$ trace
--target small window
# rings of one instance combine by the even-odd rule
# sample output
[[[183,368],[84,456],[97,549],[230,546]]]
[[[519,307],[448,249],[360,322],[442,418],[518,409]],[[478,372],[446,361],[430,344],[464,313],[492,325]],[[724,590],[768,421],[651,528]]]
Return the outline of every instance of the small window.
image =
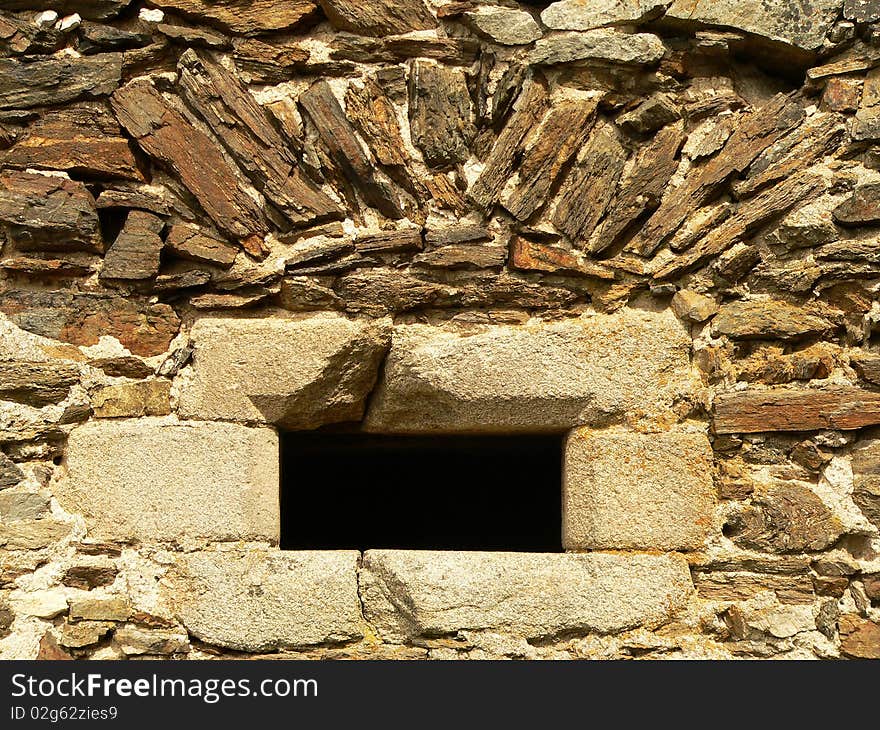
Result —
[[[561,486],[562,436],[402,436],[325,432],[291,432],[282,435],[281,547],[285,549],[369,549],[373,548],[561,552]]]

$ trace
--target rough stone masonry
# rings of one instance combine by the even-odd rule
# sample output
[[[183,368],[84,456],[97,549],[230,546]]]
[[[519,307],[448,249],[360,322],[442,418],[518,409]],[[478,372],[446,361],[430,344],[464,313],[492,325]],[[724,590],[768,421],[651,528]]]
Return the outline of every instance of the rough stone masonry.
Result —
[[[3,658],[661,658],[880,658],[880,0],[626,0],[534,2],[455,0],[6,0],[0,13],[0,652]],[[279,433],[338,424],[379,434],[554,433],[564,436],[560,553],[279,550]]]

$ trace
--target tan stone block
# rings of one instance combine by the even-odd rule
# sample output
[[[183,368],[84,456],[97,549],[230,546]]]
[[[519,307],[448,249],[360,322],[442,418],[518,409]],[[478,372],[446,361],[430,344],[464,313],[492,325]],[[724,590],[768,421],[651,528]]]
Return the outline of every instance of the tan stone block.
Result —
[[[670,311],[659,313],[625,308],[611,315],[600,314],[557,322],[538,322],[524,326],[491,325],[466,329],[445,328],[418,324],[396,326],[382,378],[371,403],[365,424],[367,430],[378,432],[477,432],[552,431],[587,424],[600,424],[622,417],[656,416],[667,413],[673,402],[693,391],[689,359],[691,339]]]
[[[390,321],[373,322],[352,321],[337,315],[319,315],[296,319],[202,319],[194,325],[191,335],[195,345],[192,370],[182,381],[179,410],[182,418],[227,420],[274,423],[286,428],[307,429],[334,422],[360,420],[366,398],[374,384],[379,366],[390,342]]]
[[[711,524],[715,493],[712,476],[713,456],[706,433],[675,431],[656,434],[643,434],[615,428],[598,431],[580,429],[570,433],[565,448],[563,502],[563,544],[566,550],[602,549],[681,550],[698,548],[702,545]]]
[[[419,636],[436,636],[464,630],[487,630],[529,638],[551,637],[570,632],[615,632],[643,625],[659,626],[685,604],[693,589],[688,564],[682,555],[670,554],[619,553],[555,554],[373,550],[365,552],[359,577],[365,617],[385,641],[403,641]]]
[[[99,597],[90,596],[69,600],[70,618],[74,620],[105,621],[125,621],[131,614],[132,609],[129,600],[123,596],[103,596]]]
[[[170,414],[170,393],[171,383],[167,380],[151,380],[146,381],[116,384],[101,388],[92,397],[92,403],[95,416],[105,418],[150,416],[160,416]]]
[[[277,434],[269,428],[250,428],[233,423],[179,422],[172,419],[146,418],[92,421],[72,430],[68,441],[67,458],[68,475],[55,486],[56,497],[66,510],[84,515],[91,538],[106,540],[171,540],[204,538],[218,540],[252,539],[273,541],[279,538],[279,467]]]
[[[357,584],[357,567],[360,554],[356,551],[292,551],[235,549],[206,551],[180,555],[164,583],[167,599],[190,634],[207,643],[244,651],[263,652],[277,649],[347,641],[362,638],[363,630]]]

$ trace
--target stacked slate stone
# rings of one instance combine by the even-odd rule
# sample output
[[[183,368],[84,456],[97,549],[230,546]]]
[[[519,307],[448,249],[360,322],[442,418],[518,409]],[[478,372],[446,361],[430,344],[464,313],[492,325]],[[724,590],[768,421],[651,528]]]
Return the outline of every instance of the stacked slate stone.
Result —
[[[0,23],[0,657],[212,656],[235,652],[364,657],[880,657],[880,238],[880,1],[817,0],[804,7],[781,0],[635,0],[535,3],[440,0],[4,0]],[[488,559],[477,581],[464,557],[380,551],[300,554],[277,551],[277,430],[354,421],[375,432],[567,431],[563,555]]]

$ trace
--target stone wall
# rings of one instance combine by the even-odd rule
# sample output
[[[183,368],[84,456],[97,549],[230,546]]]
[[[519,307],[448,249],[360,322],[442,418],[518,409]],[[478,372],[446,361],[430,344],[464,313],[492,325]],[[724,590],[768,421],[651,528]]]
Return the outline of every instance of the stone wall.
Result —
[[[0,21],[0,656],[6,658],[296,657],[319,658],[880,658],[880,252],[880,3],[686,0],[527,3],[426,0],[6,0]],[[560,531],[565,552],[555,554],[388,550],[280,551],[278,432],[341,425],[381,434],[565,433]]]

